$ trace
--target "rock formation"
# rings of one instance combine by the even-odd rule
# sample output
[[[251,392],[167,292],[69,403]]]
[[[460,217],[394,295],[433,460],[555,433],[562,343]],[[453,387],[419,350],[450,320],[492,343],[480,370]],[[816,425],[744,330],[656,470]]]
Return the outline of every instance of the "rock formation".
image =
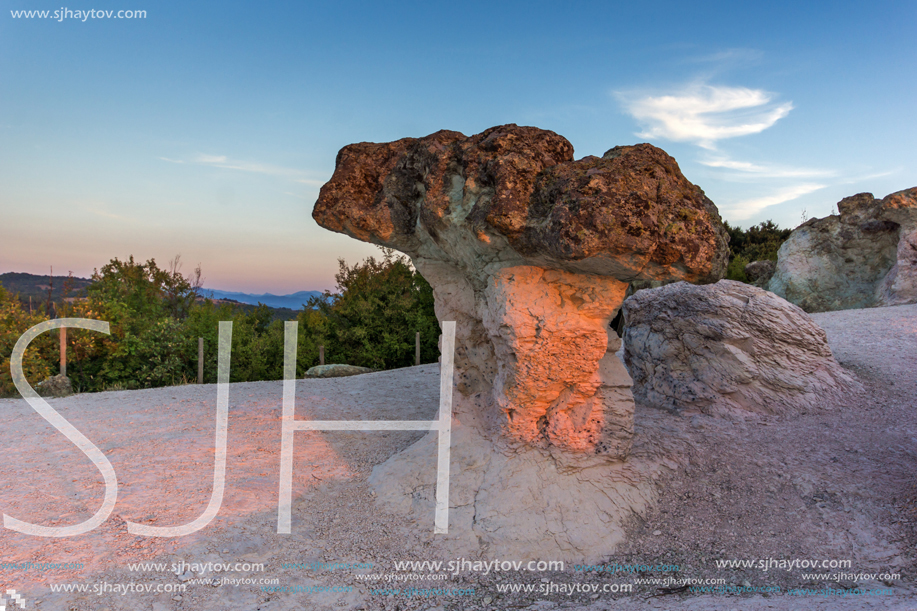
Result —
[[[753,285],[762,288],[766,288],[774,274],[776,267],[776,262],[771,260],[758,260],[747,264],[744,269],[746,275]]]
[[[627,328],[624,339],[625,361],[634,380],[634,395],[641,404],[674,411],[697,411],[709,414],[734,410],[769,414],[804,413],[813,409],[830,407],[832,401],[861,388],[835,361],[828,346],[825,332],[801,309],[768,291],[738,282],[722,280],[713,285],[697,286],[682,282],[639,292],[625,301],[624,312]]]
[[[363,367],[344,364],[330,364],[326,365],[320,365],[311,367],[305,372],[304,377],[309,378],[320,378],[343,377],[375,372],[374,369]]]
[[[433,288],[438,319],[457,321],[453,445],[471,462],[452,471],[469,480],[452,484],[457,497],[469,496],[473,511],[466,517],[477,541],[497,527],[473,516],[500,515],[503,537],[513,536],[505,514],[528,507],[544,509],[544,494],[575,485],[557,483],[557,471],[585,469],[626,459],[632,443],[634,406],[630,378],[615,353],[621,341],[609,327],[632,280],[683,280],[708,283],[721,277],[727,260],[726,235],[715,207],[702,191],[683,177],[674,159],[649,144],[615,147],[601,157],[590,156],[574,162],[571,143],[553,132],[507,124],[470,137],[450,131],[383,144],[359,143],[341,149],[332,179],[322,188],[312,216],[323,227],[407,253]],[[391,479],[411,477],[406,466],[417,451],[430,461],[420,443],[399,457],[400,475],[388,472],[386,493],[392,506],[404,501]],[[548,520],[546,524],[572,551],[596,536],[571,531],[571,525]],[[475,491],[499,470],[504,486],[501,493],[485,499]],[[576,509],[577,498],[550,501],[568,508],[568,518],[593,509],[589,502]],[[527,493],[510,499],[507,477],[526,482]],[[516,536],[542,542],[546,532],[518,531]],[[597,515],[612,510],[607,495]],[[392,471],[391,461],[376,471]]]
[[[917,303],[917,188],[910,188],[877,200],[867,192],[846,198],[837,204],[840,215],[810,220],[794,230],[786,242],[780,248],[776,270],[768,286],[769,290],[811,312]]]
[[[73,394],[71,380],[65,375],[59,374],[50,377],[36,385],[35,390],[41,397],[65,397]]]

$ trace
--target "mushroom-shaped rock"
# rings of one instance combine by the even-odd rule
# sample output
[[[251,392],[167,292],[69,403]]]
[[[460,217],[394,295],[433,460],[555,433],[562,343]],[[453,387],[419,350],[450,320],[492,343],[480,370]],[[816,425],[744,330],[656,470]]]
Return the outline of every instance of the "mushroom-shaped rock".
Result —
[[[507,124],[470,137],[450,131],[383,144],[359,143],[341,149],[332,179],[323,186],[312,215],[320,226],[406,253],[433,288],[438,319],[456,321],[455,378],[449,553],[567,558],[598,559],[622,539],[624,521],[647,507],[655,494],[654,477],[672,465],[671,461],[652,461],[648,450],[628,459],[634,431],[632,380],[616,355],[621,340],[610,327],[632,280],[714,282],[724,273],[728,240],[715,207],[700,189],[684,178],[672,156],[648,144],[612,148],[602,157],[589,156],[574,162],[572,145],[557,133]],[[434,504],[430,437],[376,467],[370,481],[383,508],[430,522]]]
[[[433,287],[438,318],[457,321],[457,388],[469,401],[456,402],[457,419],[500,433],[504,440],[612,458],[626,457],[632,435],[633,406],[629,377],[614,353],[621,343],[608,325],[622,304],[628,283],[634,280],[683,280],[708,283],[721,277],[727,260],[726,236],[714,204],[681,174],[675,159],[650,144],[614,147],[602,157],[589,156],[574,162],[572,144],[555,132],[505,124],[470,137],[449,130],[383,144],[362,143],[345,146],[338,155],[334,175],[322,188],[312,216],[323,227],[405,252]]]

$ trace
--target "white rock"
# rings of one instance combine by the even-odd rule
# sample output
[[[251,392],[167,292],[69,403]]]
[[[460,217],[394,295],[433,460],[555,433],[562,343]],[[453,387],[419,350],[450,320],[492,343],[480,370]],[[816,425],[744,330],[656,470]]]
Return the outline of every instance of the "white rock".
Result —
[[[881,200],[875,200],[871,193],[862,193],[846,198],[837,204],[841,215],[810,220],[795,229],[779,250],[776,270],[768,285],[769,290],[811,312],[917,303],[917,187],[892,194]]]
[[[627,327],[625,335],[625,360],[635,381],[634,394],[640,403],[674,411],[690,410],[711,414],[733,410],[771,414],[805,412],[813,409],[830,408],[832,401],[846,399],[849,394],[863,389],[833,358],[824,332],[802,309],[767,291],[738,282],[723,280],[715,284],[699,286],[681,282],[660,288],[640,291],[623,304]]]

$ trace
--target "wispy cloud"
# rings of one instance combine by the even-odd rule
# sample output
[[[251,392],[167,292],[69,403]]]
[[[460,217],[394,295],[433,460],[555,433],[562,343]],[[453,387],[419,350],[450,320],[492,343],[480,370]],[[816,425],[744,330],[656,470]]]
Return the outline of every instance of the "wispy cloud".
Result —
[[[770,195],[741,201],[726,207],[724,211],[730,218],[737,221],[746,220],[766,208],[792,200],[826,187],[829,185],[810,183],[804,183],[785,187]]]
[[[225,155],[216,155],[200,153],[187,160],[158,157],[162,161],[179,164],[187,163],[238,171],[285,177],[300,183],[312,185],[323,185],[324,181],[305,178],[306,172],[301,170],[252,161],[245,161],[233,159]]]
[[[303,194],[292,193],[294,192],[283,191],[282,194],[296,198],[309,201],[314,199],[315,198],[311,198],[301,195]]]
[[[900,172],[902,168],[898,167],[891,170],[871,174],[852,177],[844,181],[844,184],[851,184],[888,176],[896,174]]]
[[[689,55],[685,56],[681,59],[681,63],[712,64],[727,65],[759,63],[764,55],[761,50],[746,48],[731,48],[702,55]]]
[[[763,165],[730,159],[726,157],[718,157],[699,160],[701,164],[710,167],[731,170],[747,177],[758,178],[797,178],[806,177],[811,178],[836,176],[836,171],[810,168],[791,168],[767,164]]]
[[[704,85],[692,85],[676,93],[665,95],[637,95],[625,93],[617,94],[628,113],[647,127],[637,135],[641,137],[693,142],[705,148],[714,149],[716,141],[762,132],[787,115],[793,108],[792,103],[772,104],[773,95],[765,91],[740,87]]]
[[[82,202],[78,205],[81,209],[91,214],[101,217],[129,223],[135,223],[137,219],[111,212],[107,208],[107,204],[100,202],[92,201],[94,202]]]
[[[246,161],[233,160],[224,155],[215,155],[199,154],[191,161],[194,163],[227,169],[278,176],[286,176],[290,177],[301,176],[303,172],[296,169],[282,167],[268,164]]]

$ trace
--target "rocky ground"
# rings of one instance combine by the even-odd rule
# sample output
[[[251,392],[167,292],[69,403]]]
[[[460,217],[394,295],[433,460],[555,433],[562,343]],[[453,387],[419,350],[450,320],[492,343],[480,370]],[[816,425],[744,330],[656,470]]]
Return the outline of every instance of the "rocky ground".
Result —
[[[636,453],[667,454],[679,468],[660,483],[659,503],[648,514],[631,519],[626,543],[603,562],[620,570],[587,571],[567,563],[565,570],[475,570],[395,569],[395,561],[455,561],[434,539],[431,523],[415,525],[377,510],[367,480],[373,466],[417,440],[420,432],[297,432],[295,444],[292,535],[276,534],[279,462],[281,382],[236,384],[231,387],[226,495],[216,520],[194,535],[173,539],[136,537],[127,533],[125,520],[163,526],[187,523],[204,511],[212,486],[215,385],[72,396],[49,402],[108,455],[119,479],[119,498],[111,518],[91,534],[51,540],[0,530],[0,585],[26,596],[27,608],[95,610],[238,609],[242,610],[329,609],[399,610],[422,609],[590,609],[886,609],[917,610],[917,554],[917,305],[816,314],[812,317],[826,330],[835,358],[864,384],[866,391],[802,416],[719,418],[701,415],[676,416],[638,406]],[[97,511],[104,486],[96,468],[20,399],[0,401],[4,443],[0,445],[0,507],[5,515],[45,525],[73,524]],[[438,367],[426,366],[345,378],[297,381],[297,419],[431,419],[438,406]],[[850,561],[849,567],[809,570],[784,564],[793,560]],[[716,566],[728,560],[772,562],[770,568]],[[82,563],[82,568],[34,568],[41,563]],[[720,591],[691,592],[684,580]],[[61,586],[86,587],[85,593],[51,591]],[[213,565],[226,563],[239,570],[219,571]],[[656,569],[630,572],[626,564]],[[811,574],[846,573],[837,579]],[[532,592],[501,592],[513,586]],[[141,592],[142,587],[171,591]]]

